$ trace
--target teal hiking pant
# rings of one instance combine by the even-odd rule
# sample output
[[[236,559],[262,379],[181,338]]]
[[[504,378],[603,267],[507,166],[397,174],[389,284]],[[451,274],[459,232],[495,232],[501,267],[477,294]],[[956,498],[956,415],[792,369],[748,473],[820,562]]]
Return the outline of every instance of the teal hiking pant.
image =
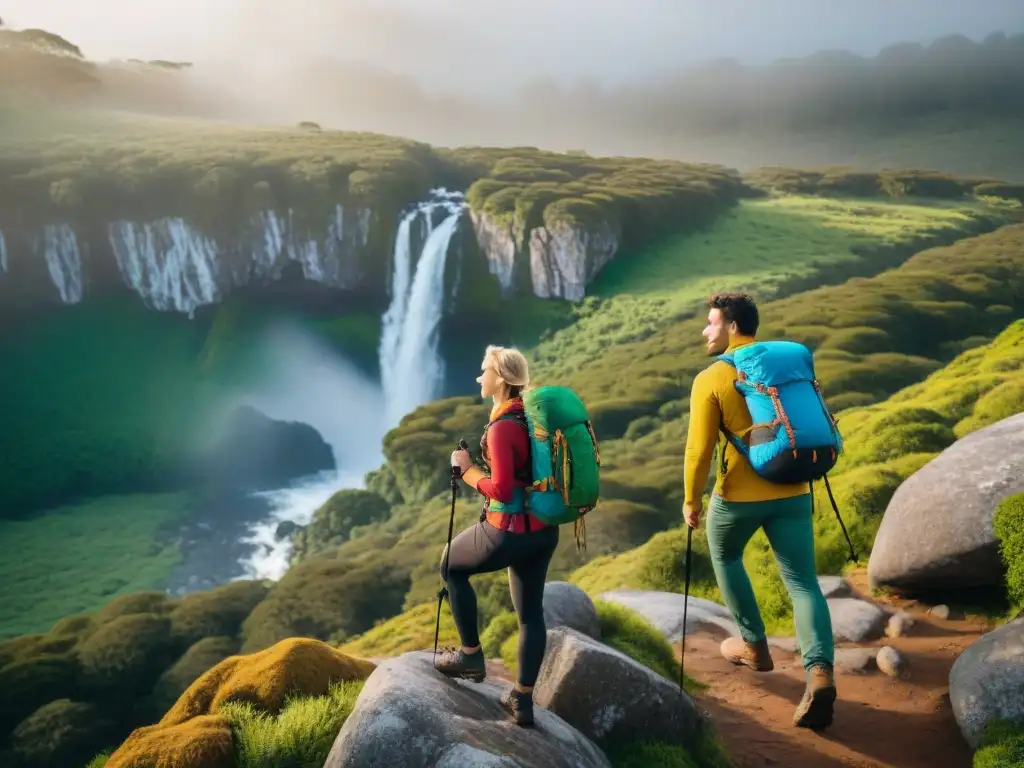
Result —
[[[707,515],[706,528],[711,559],[721,593],[739,628],[742,638],[751,643],[766,638],[765,629],[752,586],[742,561],[744,548],[759,528],[764,528],[792,602],[796,630],[805,669],[817,664],[834,662],[834,646],[830,613],[816,576],[811,494],[796,497],[756,502],[728,502],[713,494]]]

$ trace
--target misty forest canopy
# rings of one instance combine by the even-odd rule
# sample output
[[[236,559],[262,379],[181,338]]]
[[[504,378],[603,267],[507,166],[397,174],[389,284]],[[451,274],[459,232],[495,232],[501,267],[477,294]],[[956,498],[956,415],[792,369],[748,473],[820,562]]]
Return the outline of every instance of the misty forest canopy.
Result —
[[[483,103],[459,94],[422,88],[412,76],[351,63],[318,59],[275,78],[233,78],[245,87],[232,87],[232,75],[167,61],[89,62],[74,44],[51,32],[7,29],[0,36],[0,86],[78,100],[81,104],[186,115],[238,119],[267,115],[276,123],[312,120],[349,129],[374,130],[407,135],[413,124],[423,140],[433,141],[443,126],[462,136],[509,136],[509,131],[520,132],[512,141],[529,140],[530,131],[558,132],[560,142],[584,135],[594,141],[615,137],[637,141],[644,137],[681,134],[710,135],[723,131],[766,132],[830,127],[954,113],[970,120],[988,117],[1024,116],[1024,34],[995,33],[978,42],[961,35],[946,36],[926,45],[905,42],[887,47],[871,58],[844,51],[822,51],[803,58],[781,59],[768,66],[744,66],[733,60],[714,61],[644,82],[606,88],[591,79],[567,88],[543,79],[500,90],[497,103]]]

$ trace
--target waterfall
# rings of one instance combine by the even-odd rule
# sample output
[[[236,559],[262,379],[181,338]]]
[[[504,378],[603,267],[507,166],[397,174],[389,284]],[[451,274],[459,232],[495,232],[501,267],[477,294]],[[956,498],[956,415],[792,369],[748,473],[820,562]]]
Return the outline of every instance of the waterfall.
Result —
[[[182,218],[168,218],[158,222],[138,224],[127,221],[119,221],[109,225],[109,239],[122,276],[126,284],[146,300],[151,308],[163,311],[172,310],[192,314],[198,306],[211,303],[219,298],[217,279],[219,261],[217,244],[211,239],[205,238],[190,228]]]
[[[82,261],[77,239],[74,230],[68,224],[57,224],[44,226],[41,243],[37,237],[36,250],[42,250],[49,274],[64,304],[75,304],[81,301],[83,294]]]
[[[360,254],[369,242],[371,211],[364,208],[352,209],[347,220],[344,205],[335,204],[323,229],[300,226],[292,209],[283,214],[268,209],[253,215],[244,233],[233,242],[221,241],[204,234],[181,217],[169,217],[147,222],[117,221],[108,226],[108,238],[124,282],[152,309],[186,313],[192,316],[198,307],[218,302],[234,289],[248,284],[251,280],[273,279],[289,261],[300,263],[305,279],[341,288],[352,287],[361,279]]]
[[[2,231],[0,231],[0,274],[7,272],[7,255],[5,238]]]
[[[444,377],[444,363],[439,353],[439,325],[445,305],[444,278],[449,246],[465,207],[461,194],[436,189],[432,199],[419,205],[401,220],[396,236],[390,306],[382,319],[382,336],[380,348],[380,368],[384,394],[387,426],[395,426],[405,414],[440,395]],[[413,225],[418,222],[423,226],[425,239],[413,272]],[[435,212],[444,213],[443,221],[435,225]]]

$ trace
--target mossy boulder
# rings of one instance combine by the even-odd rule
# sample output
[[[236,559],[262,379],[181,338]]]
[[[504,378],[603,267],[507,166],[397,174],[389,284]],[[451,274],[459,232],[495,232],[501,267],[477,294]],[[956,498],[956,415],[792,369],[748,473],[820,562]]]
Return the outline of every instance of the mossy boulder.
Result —
[[[231,637],[238,634],[245,619],[270,591],[270,585],[266,582],[250,580],[239,580],[220,586],[208,591],[191,593],[182,597],[169,614],[174,640],[187,647],[205,638],[221,636]]]
[[[110,739],[115,737],[116,729],[95,705],[64,698],[53,701],[39,708],[16,727],[10,737],[11,751],[17,760],[28,766],[70,766],[80,764],[83,756],[91,755],[107,745]]]
[[[78,647],[78,657],[81,666],[80,679],[82,687],[93,698],[120,700],[141,695],[149,691],[159,676],[173,660],[176,651],[170,618],[149,614],[120,616],[104,624]]]
[[[93,619],[94,626],[104,624],[121,617],[141,614],[161,616],[167,614],[173,607],[173,600],[163,591],[141,591],[119,596],[110,601],[94,614]]]
[[[150,726],[136,730],[128,738],[110,757],[104,768],[234,768],[234,742],[229,720],[224,715],[201,715],[177,724]]]
[[[367,679],[376,666],[371,662],[345,654],[323,642],[305,638],[289,638],[259,653],[228,657],[198,678],[159,722],[160,727],[175,726],[202,715],[216,714],[226,702],[250,702],[263,711],[274,714],[279,713],[289,695],[321,696],[327,694],[332,683]]]
[[[231,637],[206,637],[193,644],[174,664],[161,674],[150,693],[141,705],[141,714],[146,722],[158,721],[170,710],[182,695],[196,680],[223,660],[237,653],[239,649],[239,641]]]
[[[79,691],[77,680],[79,668],[76,658],[70,654],[32,657],[11,663],[0,669],[0,736],[10,732],[20,722],[38,708],[54,700],[65,698],[75,698]]]

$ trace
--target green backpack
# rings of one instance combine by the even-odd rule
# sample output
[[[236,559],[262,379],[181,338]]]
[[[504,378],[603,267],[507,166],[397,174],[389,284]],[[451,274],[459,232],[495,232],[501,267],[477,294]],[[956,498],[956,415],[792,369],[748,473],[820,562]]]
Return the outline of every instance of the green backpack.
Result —
[[[599,476],[600,458],[597,440],[584,403],[571,388],[558,386],[543,386],[525,392],[522,396],[531,446],[533,484],[528,490],[530,512],[546,524],[559,525],[579,521],[597,505],[599,497]]]

